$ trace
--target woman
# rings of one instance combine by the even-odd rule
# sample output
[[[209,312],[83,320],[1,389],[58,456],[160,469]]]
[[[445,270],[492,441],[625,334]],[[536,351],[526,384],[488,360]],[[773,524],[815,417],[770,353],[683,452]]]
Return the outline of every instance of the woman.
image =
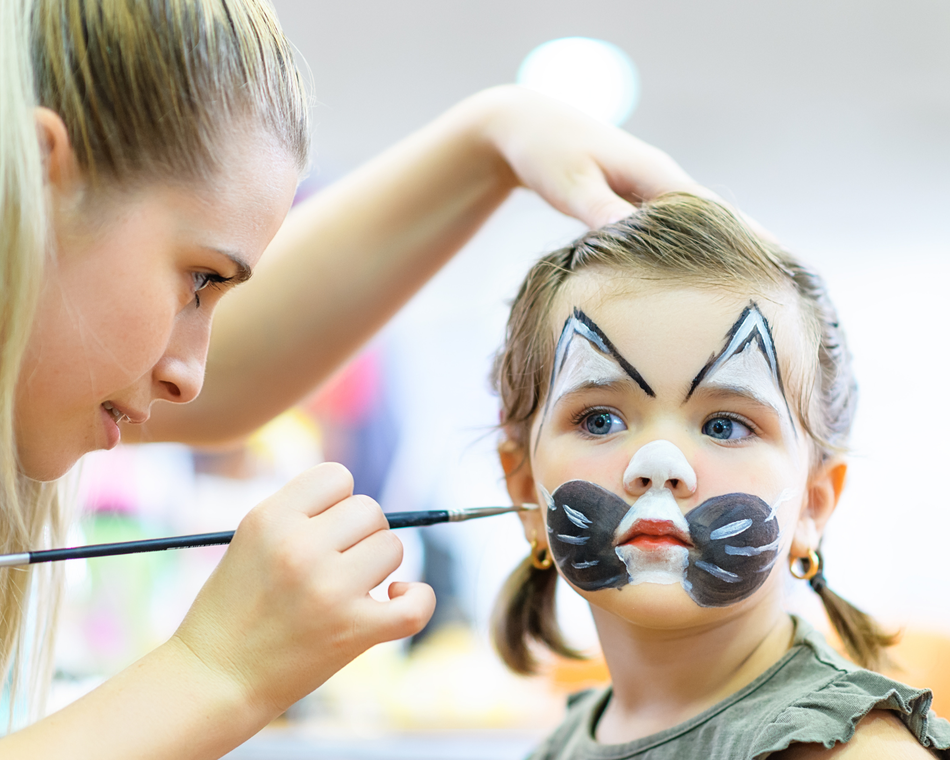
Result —
[[[65,520],[54,484],[86,451],[117,445],[119,438],[210,443],[242,436],[298,399],[343,361],[454,253],[517,185],[531,187],[559,209],[596,226],[629,214],[627,200],[696,186],[668,157],[618,132],[514,87],[477,94],[339,184],[299,207],[283,224],[308,148],[307,104],[291,52],[267,0],[86,0],[16,0],[0,5],[0,210],[0,301],[0,552],[20,551],[62,541]],[[173,639],[70,707],[0,741],[3,757],[60,756],[214,758],[231,750],[369,646],[419,631],[433,610],[433,592],[423,584],[393,584],[388,603],[375,602],[366,593],[399,565],[402,550],[375,502],[352,494],[352,478],[338,465],[324,465],[304,474],[248,514],[224,558]],[[0,657],[15,686],[24,678],[26,654],[46,663],[55,619],[56,578],[7,569],[0,578]],[[266,262],[249,283],[222,303],[212,338],[211,317],[223,295],[250,276],[266,247]],[[40,683],[45,670],[34,663],[29,676]],[[28,628],[26,612],[30,588],[35,595]]]

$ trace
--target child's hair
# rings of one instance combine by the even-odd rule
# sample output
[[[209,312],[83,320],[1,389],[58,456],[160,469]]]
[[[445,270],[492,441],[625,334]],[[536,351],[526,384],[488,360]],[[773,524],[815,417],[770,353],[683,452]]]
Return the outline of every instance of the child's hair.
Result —
[[[805,365],[789,385],[797,390],[797,414],[813,446],[815,464],[845,450],[856,405],[856,388],[844,335],[822,279],[786,252],[754,235],[733,213],[717,203],[686,194],[670,194],[648,203],[629,218],[586,234],[570,245],[541,258],[530,270],[512,306],[505,343],[496,356],[492,380],[501,400],[501,424],[510,445],[518,448],[527,462],[531,422],[543,403],[555,351],[555,338],[550,323],[552,305],[562,288],[574,273],[589,269],[633,274],[642,279],[730,290],[754,288],[765,293],[787,291],[798,295],[807,354]],[[505,663],[518,673],[533,673],[539,665],[529,646],[533,640],[566,657],[580,657],[563,640],[555,619],[556,569],[535,567],[530,555],[512,572],[497,602],[493,627],[494,642]],[[884,647],[894,644],[895,637],[884,634],[871,618],[832,592],[820,572],[811,582],[850,655],[865,668],[880,665]]]
[[[267,0],[0,0],[0,351],[0,552],[21,552],[64,540],[66,519],[60,507],[55,485],[30,481],[19,470],[14,425],[15,393],[48,251],[43,168],[33,108],[45,106],[61,116],[79,164],[93,189],[151,181],[188,182],[212,177],[224,157],[220,146],[230,138],[261,129],[272,136],[302,170],[307,162],[310,135],[308,98],[288,43]],[[0,569],[0,683],[6,684],[12,666],[11,713],[28,654],[33,660],[31,692],[47,680],[58,590],[57,568],[34,569]],[[34,611],[35,640],[26,633],[27,609]],[[42,604],[28,605],[29,593],[41,593]],[[34,699],[33,711],[41,709],[42,699]]]

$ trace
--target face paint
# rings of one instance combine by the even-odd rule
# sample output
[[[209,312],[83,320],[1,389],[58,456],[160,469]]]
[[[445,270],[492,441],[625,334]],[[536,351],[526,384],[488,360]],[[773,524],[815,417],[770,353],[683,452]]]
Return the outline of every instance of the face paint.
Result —
[[[763,404],[770,406],[794,428],[791,412],[785,394],[773,338],[767,321],[753,301],[743,312],[726,335],[725,347],[704,366],[693,380],[685,400],[688,401],[699,387],[719,388],[750,397]]]
[[[543,493],[547,504],[547,521],[551,551],[560,571],[571,583],[586,592],[647,582],[662,583],[681,583],[694,602],[703,607],[727,606],[747,598],[764,583],[777,557],[779,548],[779,529],[774,508],[755,495],[737,493],[711,497],[683,517],[669,489],[665,489],[669,503],[663,505],[661,493],[649,498],[653,490],[647,492],[632,507],[615,494],[593,483],[576,479],[563,484],[550,495]],[[677,546],[671,539],[669,546],[641,549],[635,546],[637,525],[649,520],[642,515],[660,515],[674,524],[671,536],[688,539],[690,546]],[[673,508],[686,527],[685,536],[676,532],[680,522],[673,519]],[[618,538],[627,542],[617,546],[615,542]],[[646,530],[657,530],[651,524]]]
[[[632,379],[649,397],[655,397],[655,393],[639,373],[617,350],[600,328],[582,311],[575,307],[572,315],[566,321],[556,346],[554,363],[545,404],[542,414],[535,449],[550,409],[562,396],[585,387],[610,384],[621,380]]]
[[[708,607],[730,606],[750,596],[764,583],[777,558],[781,541],[776,509],[791,493],[783,491],[771,506],[760,497],[746,492],[711,496],[684,516],[677,499],[696,492],[697,476],[679,448],[669,441],[650,442],[638,450],[623,474],[624,487],[633,494],[645,488],[632,506],[611,491],[586,480],[565,481],[551,495],[541,487],[551,552],[561,574],[580,590],[591,591],[645,583],[680,584],[698,606]],[[784,390],[770,327],[754,302],[745,308],[726,335],[723,348],[694,377],[684,403],[696,392],[719,391],[747,397],[773,409],[794,430],[793,420]],[[549,390],[535,444],[535,452],[548,411],[566,395],[580,389],[631,379],[651,398],[656,398],[654,391],[590,318],[576,307],[559,337]]]

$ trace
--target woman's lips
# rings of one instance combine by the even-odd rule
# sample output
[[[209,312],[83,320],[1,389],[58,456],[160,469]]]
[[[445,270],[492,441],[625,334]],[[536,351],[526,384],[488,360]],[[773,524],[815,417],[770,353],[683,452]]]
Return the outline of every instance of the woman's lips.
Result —
[[[101,413],[100,414],[106,437],[106,443],[105,448],[111,450],[118,444],[121,438],[121,434],[116,420],[112,413],[103,406],[100,406]]]
[[[618,545],[628,544],[643,549],[657,548],[673,546],[692,547],[693,543],[686,532],[679,528],[670,521],[642,519],[634,523],[629,530],[618,543]]]

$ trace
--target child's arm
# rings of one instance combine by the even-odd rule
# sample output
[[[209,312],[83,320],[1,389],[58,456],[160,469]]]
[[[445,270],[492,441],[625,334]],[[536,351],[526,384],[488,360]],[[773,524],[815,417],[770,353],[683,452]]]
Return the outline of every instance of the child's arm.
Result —
[[[820,744],[796,744],[781,752],[770,755],[770,760],[932,760],[935,756],[918,742],[894,712],[886,710],[874,710],[861,720],[852,739],[845,744],[838,744],[829,750]]]
[[[202,760],[219,757],[241,743],[371,645],[417,633],[432,614],[435,599],[430,588],[422,584],[395,584],[389,602],[377,602],[367,594],[401,562],[402,549],[377,504],[366,497],[352,497],[352,477],[340,465],[322,465],[301,475],[251,512],[241,524],[228,551],[171,640],[77,702],[33,726],[0,740],[2,758],[68,757],[72,760],[151,759]]]
[[[343,180],[295,208],[269,248],[252,280],[221,302],[215,322],[204,389],[198,400],[185,406],[158,404],[140,437],[144,439],[212,443],[246,434],[300,399],[344,361],[409,299],[476,231],[517,185],[533,188],[553,206],[595,227],[633,212],[629,198],[649,198],[674,189],[706,193],[670,157],[620,130],[601,124],[564,105],[514,86],[485,91],[467,100]],[[126,441],[140,435],[133,427],[122,431]]]

